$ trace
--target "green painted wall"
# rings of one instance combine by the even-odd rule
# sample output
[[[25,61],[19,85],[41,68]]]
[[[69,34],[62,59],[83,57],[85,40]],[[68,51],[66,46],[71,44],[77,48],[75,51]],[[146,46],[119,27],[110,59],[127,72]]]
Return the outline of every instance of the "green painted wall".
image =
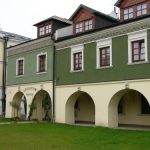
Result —
[[[60,50],[56,51],[56,84],[59,85],[65,85],[81,83],[94,83],[98,82],[111,81],[128,80],[135,79],[150,78],[150,67],[150,63],[132,65],[128,65],[128,38],[125,34],[124,36],[117,37],[112,39],[112,61],[113,67],[109,68],[101,69],[96,69],[96,43],[94,42],[89,44],[85,44],[84,47],[84,68],[85,70],[81,72],[70,72],[71,53],[71,49],[69,48],[63,49],[65,50]],[[148,58],[150,59],[150,44],[148,41]],[[150,40],[150,31],[148,31],[148,40],[149,42]]]
[[[48,81],[52,80],[52,74],[53,56],[53,52],[52,47],[48,46],[50,47],[46,47],[39,49],[37,49],[32,51],[26,52],[19,54],[11,56],[8,57],[7,74],[7,85],[19,84],[30,83],[39,82]],[[37,55],[41,53],[42,52],[47,52],[47,73],[39,74],[36,73],[37,69]],[[16,59],[18,59],[19,58],[24,58],[25,63],[25,67],[24,76],[20,77],[16,77]]]

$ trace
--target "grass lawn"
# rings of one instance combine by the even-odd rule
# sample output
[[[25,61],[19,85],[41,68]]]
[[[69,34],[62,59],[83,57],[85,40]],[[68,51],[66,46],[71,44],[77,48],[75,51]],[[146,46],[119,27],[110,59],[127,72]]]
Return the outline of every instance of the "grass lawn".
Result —
[[[0,150],[143,150],[145,149],[150,150],[150,132],[146,131],[132,131],[126,130],[112,129],[97,127],[90,127],[74,126],[58,124],[39,123],[35,124],[28,124],[6,125],[1,125],[0,128]]]

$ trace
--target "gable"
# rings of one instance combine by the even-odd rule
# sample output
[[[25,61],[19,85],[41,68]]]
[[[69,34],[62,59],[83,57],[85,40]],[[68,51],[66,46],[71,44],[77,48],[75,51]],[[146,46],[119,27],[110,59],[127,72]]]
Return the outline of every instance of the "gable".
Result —
[[[149,0],[126,0],[122,1],[122,2],[120,6],[120,8],[124,8],[132,6],[140,3],[148,1]]]
[[[73,20],[74,23],[79,22],[90,19],[93,17],[93,14],[86,10],[82,8],[82,9],[79,10],[74,17]]]

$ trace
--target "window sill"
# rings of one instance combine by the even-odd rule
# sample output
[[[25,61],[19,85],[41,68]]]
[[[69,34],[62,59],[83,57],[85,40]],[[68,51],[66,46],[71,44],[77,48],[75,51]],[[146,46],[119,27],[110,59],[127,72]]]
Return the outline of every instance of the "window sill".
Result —
[[[138,62],[128,63],[128,65],[136,65],[149,63],[149,61],[144,61],[142,62]]]
[[[16,75],[17,78],[25,76],[23,75]]]
[[[85,70],[71,70],[70,72],[72,73],[79,72],[83,72]]]
[[[36,74],[44,74],[48,72],[46,71],[42,72],[36,72]]]
[[[114,67],[112,66],[105,66],[101,67],[96,67],[96,69],[108,69]]]

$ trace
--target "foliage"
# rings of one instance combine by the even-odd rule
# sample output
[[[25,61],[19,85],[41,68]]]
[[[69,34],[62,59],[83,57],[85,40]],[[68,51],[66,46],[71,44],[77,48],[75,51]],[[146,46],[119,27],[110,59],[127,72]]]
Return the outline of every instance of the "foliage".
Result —
[[[10,102],[10,104],[14,110],[13,109],[14,114],[13,118],[14,117],[14,120],[17,120],[15,118],[19,118],[19,114],[18,114],[20,109],[20,105],[19,102],[18,102],[15,100],[14,100]]]
[[[45,115],[44,116],[44,120],[50,120],[50,116],[49,115],[51,107],[51,103],[50,98],[48,94],[49,93],[44,93],[44,99],[42,101],[42,106],[44,110]]]
[[[35,96],[32,102],[29,106],[30,110],[29,113],[28,120],[31,120],[31,115],[32,117],[33,113],[37,108],[37,107],[35,103]],[[37,117],[37,115],[35,116]],[[36,118],[36,119],[37,119],[38,118]]]

